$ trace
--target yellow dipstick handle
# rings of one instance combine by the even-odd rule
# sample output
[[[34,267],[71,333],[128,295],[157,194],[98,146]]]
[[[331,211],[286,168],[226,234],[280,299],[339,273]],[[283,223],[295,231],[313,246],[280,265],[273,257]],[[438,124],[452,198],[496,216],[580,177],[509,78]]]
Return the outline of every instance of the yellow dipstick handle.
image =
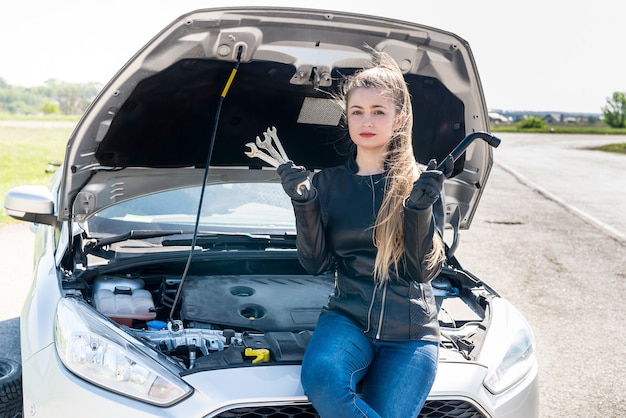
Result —
[[[237,71],[237,69],[232,69],[231,73],[223,90],[221,96],[223,98],[225,98],[230,87]]]
[[[270,358],[270,353],[268,349],[258,349],[246,348],[244,352],[245,356],[250,357],[256,357],[256,358],[252,360],[252,364],[255,364],[269,362]]]

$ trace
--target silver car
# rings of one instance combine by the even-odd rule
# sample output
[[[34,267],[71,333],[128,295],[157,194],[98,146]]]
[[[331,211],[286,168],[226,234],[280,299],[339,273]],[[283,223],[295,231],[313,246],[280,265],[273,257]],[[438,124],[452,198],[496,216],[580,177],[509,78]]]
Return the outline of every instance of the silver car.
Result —
[[[276,135],[287,157],[313,171],[343,163],[346,155],[340,109],[332,97],[343,77],[369,64],[369,47],[389,53],[404,72],[414,103],[414,146],[417,160],[423,163],[453,154],[456,159],[454,176],[445,182],[445,236],[448,250],[446,267],[434,283],[442,333],[438,375],[420,417],[534,417],[539,415],[538,374],[533,333],[523,316],[503,297],[461,265],[455,255],[459,230],[469,228],[489,175],[497,139],[488,133],[489,119],[477,69],[468,43],[455,34],[413,23],[350,13],[290,8],[228,8],[193,11],[177,19],[157,35],[115,75],[89,107],[69,139],[64,163],[48,187],[22,186],[9,191],[3,207],[11,217],[36,224],[35,278],[20,319],[24,414],[39,417],[77,416],[160,417],[317,417],[300,386],[300,363],[319,313],[333,287],[333,273],[308,276],[296,260],[294,213],[262,144]]]

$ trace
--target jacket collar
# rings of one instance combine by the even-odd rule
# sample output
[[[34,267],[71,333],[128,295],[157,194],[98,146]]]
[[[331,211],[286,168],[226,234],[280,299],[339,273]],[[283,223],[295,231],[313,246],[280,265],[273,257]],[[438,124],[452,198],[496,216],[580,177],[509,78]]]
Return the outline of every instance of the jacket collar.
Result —
[[[356,162],[354,153],[348,157],[348,158],[345,164],[346,167],[348,171],[352,174],[356,175],[359,169],[358,165]],[[385,164],[385,171],[379,175],[386,175],[388,171],[388,166],[386,161]]]
[[[358,171],[358,166],[355,159],[355,155],[351,154],[348,158],[345,164],[346,167],[351,174],[356,174]]]

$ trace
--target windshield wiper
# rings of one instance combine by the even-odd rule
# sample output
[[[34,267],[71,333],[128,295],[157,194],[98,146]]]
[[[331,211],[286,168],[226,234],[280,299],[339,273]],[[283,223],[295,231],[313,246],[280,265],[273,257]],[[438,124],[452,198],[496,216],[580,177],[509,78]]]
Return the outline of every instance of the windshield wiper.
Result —
[[[196,245],[200,246],[204,249],[255,249],[278,248],[295,248],[296,237],[295,234],[247,234],[243,233],[237,234],[207,233],[198,233],[196,240]],[[167,239],[162,241],[162,246],[179,246],[190,245],[192,239]]]
[[[105,246],[124,241],[134,239],[144,239],[161,237],[173,235],[192,234],[194,231],[172,230],[131,230],[125,233],[104,238],[100,238],[87,244],[86,250],[93,250],[100,249]]]

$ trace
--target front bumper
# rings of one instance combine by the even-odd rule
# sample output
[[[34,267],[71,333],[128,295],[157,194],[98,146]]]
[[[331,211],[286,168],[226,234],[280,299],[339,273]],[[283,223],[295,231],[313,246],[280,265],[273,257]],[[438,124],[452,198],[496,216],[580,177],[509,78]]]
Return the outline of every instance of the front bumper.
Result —
[[[88,415],[92,418],[118,416],[149,417],[178,417],[183,416],[208,417],[257,416],[252,414],[261,409],[273,416],[316,417],[314,411],[308,403],[300,384],[300,367],[296,365],[262,366],[207,371],[190,374],[183,378],[195,389],[192,395],[172,406],[163,408],[141,402],[100,388],[78,378],[66,370],[58,358],[53,345],[49,345],[23,363],[23,389],[25,416],[47,417]],[[454,362],[442,362],[439,367],[438,374],[421,417],[453,417],[462,411],[464,417],[485,418],[539,417],[539,405],[537,367],[533,369],[523,380],[507,391],[496,396],[488,392],[481,384],[487,370],[478,364]]]

